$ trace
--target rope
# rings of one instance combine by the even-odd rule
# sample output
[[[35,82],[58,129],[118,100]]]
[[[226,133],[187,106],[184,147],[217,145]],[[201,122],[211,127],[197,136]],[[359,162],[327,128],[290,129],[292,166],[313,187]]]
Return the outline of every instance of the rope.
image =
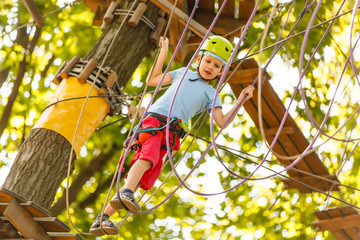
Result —
[[[77,134],[78,129],[80,121],[91,92],[94,86],[95,86],[96,80],[98,78],[100,71],[98,71],[94,81],[93,82],[89,91],[87,98],[86,98],[79,116],[74,135],[72,143],[72,147],[70,152],[68,168],[67,176],[66,195],[66,205],[68,217],[71,224],[78,233],[85,235],[90,235],[92,234],[88,233],[83,232],[76,227],[72,221],[69,209],[69,180],[71,169],[71,163],[73,152],[73,148]],[[126,18],[127,20],[128,14],[121,23],[121,24],[114,35],[110,44],[107,50],[100,66],[99,69],[101,69],[105,63],[105,61],[112,46],[114,42],[114,41],[122,28]],[[102,226],[102,222],[104,207],[101,214],[100,223],[100,227],[104,233],[106,233]],[[131,10],[137,2],[137,1],[138,0],[134,1],[130,9]],[[109,194],[108,195],[106,201],[107,203]],[[119,1],[120,0],[117,0],[117,5]]]
[[[216,144],[215,143],[215,139],[216,139],[213,134],[212,132],[212,138],[213,142],[210,144],[214,146],[215,149]],[[262,51],[267,49],[263,48],[261,48],[260,52],[260,56],[262,56]],[[171,154],[170,156],[170,163],[172,163]],[[314,0],[311,4],[311,7],[315,2]],[[176,171],[172,165],[173,169],[173,170],[176,174]],[[275,44],[272,45],[275,46],[278,44],[279,44],[279,42]],[[85,101],[83,109],[84,109],[86,102],[87,101]],[[88,97],[85,98],[87,99],[92,96],[88,96]],[[213,123],[212,125],[211,123],[211,128],[213,128]],[[70,156],[69,163],[70,163],[71,159],[71,158]],[[286,41],[290,39],[292,38],[288,38],[287,40],[286,38]],[[75,140],[76,133],[75,131],[75,135],[74,138]],[[320,0],[320,3],[317,5],[319,6],[321,2]],[[284,40],[281,42],[285,42],[285,38]],[[304,39],[303,43],[306,42]],[[349,140],[345,141],[348,143]],[[259,77],[261,80],[261,75]],[[81,116],[81,114],[79,118],[80,120]],[[106,57],[107,56],[105,56],[104,61]],[[191,172],[190,174],[187,176],[190,176]],[[184,183],[183,185],[186,187]],[[144,96],[144,92],[143,95],[141,96]],[[280,128],[279,131],[277,132],[280,132]],[[225,4],[226,3],[222,4],[225,5]],[[263,35],[266,36],[266,34]],[[58,102],[54,103],[55,104]],[[171,108],[170,111],[171,113]],[[72,150],[71,153],[72,155]],[[69,217],[70,219],[70,214]],[[274,11],[273,13],[275,13]],[[240,40],[239,42],[241,42]],[[236,52],[235,50],[234,52]],[[212,123],[212,121],[210,122]],[[167,147],[169,148],[169,146]],[[168,150],[169,153],[169,149]],[[248,180],[250,180],[249,178]],[[68,188],[68,186],[66,187]],[[258,2],[259,2],[259,1],[258,0]],[[174,5],[175,7],[175,4]],[[275,3],[275,5],[276,5],[276,4]],[[356,5],[356,7],[357,7],[357,6]],[[274,8],[275,10],[275,7]],[[355,7],[354,8],[355,10]],[[219,11],[220,13],[220,10]],[[169,20],[169,22],[170,22],[170,21]],[[250,22],[250,21],[249,20],[249,22]],[[270,21],[269,20],[269,22],[270,22]],[[309,25],[310,27],[310,24]],[[320,26],[320,25],[319,24],[319,26]],[[294,36],[293,35],[293,37],[294,37]],[[205,38],[204,37],[204,39],[205,39]],[[264,38],[263,37],[263,39],[264,39]],[[109,48],[110,48],[110,47],[109,46]],[[174,53],[174,55],[175,55],[175,54]],[[261,60],[261,57],[260,58]],[[260,60],[260,62],[261,62],[261,61]],[[309,62],[310,62],[310,61],[309,60]],[[304,72],[305,72],[305,71],[304,70]],[[94,80],[94,82],[95,82],[95,81]],[[220,84],[219,83],[219,85],[220,85]],[[260,88],[261,88],[261,87],[260,86]],[[91,90],[90,89],[90,91],[91,91]],[[156,93],[156,90],[155,91]],[[260,92],[261,92],[261,91],[260,90]],[[260,100],[260,102],[261,102],[261,101]],[[136,114],[135,113],[135,115],[136,115]],[[168,134],[168,131],[167,132]],[[218,136],[218,135],[217,134],[217,136]],[[168,138],[167,137],[167,139],[168,139]],[[354,139],[354,141],[355,141],[355,140]],[[274,140],[274,142],[275,142],[275,141]],[[168,144],[167,143],[167,145],[168,145]],[[200,158],[200,160],[201,160],[201,159]],[[195,167],[194,166],[194,168],[195,168]],[[121,168],[120,167],[120,169],[121,169]],[[254,173],[255,173],[255,172],[254,171]],[[115,174],[116,176],[116,173]],[[177,175],[177,177],[178,177],[178,176]],[[185,180],[186,180],[186,179],[185,178]],[[180,185],[179,184],[179,186],[180,186]],[[67,190],[68,190],[69,189],[67,189]],[[175,189],[175,191],[176,191],[176,190]],[[106,201],[107,201],[107,200],[106,199]],[[68,207],[68,206],[67,205],[67,207]],[[69,213],[68,212],[68,214],[69,214]],[[71,219],[70,220],[71,222]],[[70,164],[69,164],[69,165],[70,165]]]
[[[113,14],[116,15],[123,16],[128,14],[128,12],[130,16],[134,15],[135,11],[131,11],[129,12],[130,11],[125,10],[121,9],[116,9]],[[155,30],[156,26],[156,25],[151,22],[147,17],[143,16],[141,16],[141,20],[148,26],[153,30]]]
[[[176,54],[179,49],[179,47],[185,36],[186,30],[187,30],[191,20],[192,19],[196,9],[199,0],[197,0],[194,6],[190,16],[182,34],[178,42],[178,45],[174,52],[169,64],[166,69],[163,76],[155,90],[154,94],[151,99],[149,103],[144,112],[147,112],[155,97],[157,92],[159,89],[169,68],[170,64],[173,60]],[[121,174],[122,173],[119,173],[118,178],[117,191],[118,196],[119,194],[119,182]],[[126,150],[124,155],[124,159],[126,159],[126,157],[129,151],[130,147],[130,145],[129,145]],[[137,128],[134,133],[130,140],[130,142],[132,142],[139,128]],[[145,114],[144,114],[139,121],[142,122],[145,116]],[[124,162],[122,162],[120,168],[120,170],[123,166]],[[168,149],[168,157],[169,155],[169,147]],[[166,138],[168,138],[168,133],[166,136]],[[169,131],[167,127],[167,133]],[[168,25],[169,23],[171,21],[168,21]],[[169,125],[168,122],[167,125]],[[135,213],[138,214],[140,213]]]

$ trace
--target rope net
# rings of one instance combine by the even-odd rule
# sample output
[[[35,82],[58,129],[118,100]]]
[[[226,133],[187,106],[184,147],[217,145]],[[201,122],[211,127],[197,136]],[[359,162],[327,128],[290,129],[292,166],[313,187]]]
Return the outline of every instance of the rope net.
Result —
[[[359,110],[358,97],[354,96],[351,92],[359,87],[357,63],[358,43],[360,37],[357,33],[358,9],[359,5],[358,1],[350,7],[346,0],[334,4],[332,16],[321,20],[319,12],[323,11],[325,0],[301,2],[297,1],[290,1],[283,3],[275,1],[266,15],[255,19],[261,2],[257,1],[246,25],[242,27],[235,49],[230,59],[232,64],[254,57],[258,58],[263,71],[269,70],[280,55],[289,50],[286,44],[297,38],[301,38],[301,45],[291,51],[296,52],[298,65],[297,69],[298,73],[292,81],[294,88],[286,93],[286,111],[272,143],[264,142],[258,145],[262,152],[255,156],[245,152],[240,152],[217,143],[225,141],[221,134],[225,129],[216,131],[213,126],[213,115],[204,113],[198,118],[199,123],[194,124],[192,129],[198,129],[195,134],[190,130],[191,140],[185,138],[188,148],[175,155],[171,153],[169,143],[167,143],[168,152],[167,161],[163,166],[171,165],[171,170],[163,180],[152,195],[144,193],[140,200],[147,195],[147,199],[142,203],[148,209],[135,214],[141,214],[148,213],[158,208],[172,197],[180,188],[184,188],[194,194],[202,196],[213,196],[228,193],[240,187],[246,183],[263,181],[274,178],[277,183],[280,176],[298,181],[284,174],[288,171],[302,171],[294,166],[306,156],[316,151],[323,156],[327,166],[336,171],[336,176],[340,177],[345,168],[349,172],[349,165],[353,162],[359,140],[357,118]],[[295,156],[286,156],[276,152],[273,148],[284,126],[285,121],[288,114],[296,115],[303,123],[302,129],[309,131],[308,137],[311,141],[305,151]],[[196,176],[204,160],[212,159],[214,155],[233,183],[220,191],[202,191],[188,183],[192,175]],[[210,138],[202,141],[201,146],[206,148],[189,154],[198,155],[195,161],[185,173],[176,168],[184,157],[187,163],[191,157],[187,157],[193,142],[202,140],[198,134],[207,118],[210,118]],[[155,193],[160,190],[170,176],[175,176],[179,184],[163,199],[156,204],[147,204]],[[132,94],[112,95],[123,100],[124,104],[129,104],[133,99],[137,99],[141,102],[146,94],[152,94],[146,110],[154,100],[159,91],[165,90],[159,86],[153,91],[147,91],[147,86],[142,94]],[[358,208],[350,199],[344,199],[337,197],[333,191],[325,192],[318,189],[313,189],[325,200],[320,207],[325,208],[329,206],[331,202],[339,202]],[[333,25],[346,17],[351,20],[345,24],[348,34],[348,38],[342,41],[332,36]],[[182,35],[165,70],[168,72],[176,54],[179,50],[191,19],[196,10],[197,0]],[[226,0],[219,8],[204,38],[197,46],[201,45],[213,29],[226,4]],[[104,206],[105,207],[113,185],[119,190],[121,176],[121,172],[115,172]],[[322,59],[320,55],[332,54],[324,52],[331,43],[342,56],[329,56],[330,60]],[[243,167],[247,164],[251,165],[250,170],[237,172],[237,167],[231,167],[229,156],[240,162]],[[341,190],[350,189],[356,192],[360,189],[356,186],[351,186],[327,179],[321,179],[332,183],[335,186],[341,186]],[[223,74],[215,88],[218,94],[223,89],[230,78]],[[245,37],[253,31],[262,31],[258,38],[252,43],[247,43]],[[259,110],[260,135],[265,139],[264,128],[261,115],[262,113],[261,100],[258,98]],[[335,151],[341,151],[341,158],[332,163],[333,159],[326,159],[328,150],[331,154]],[[260,98],[262,89],[262,75],[260,71],[258,77],[252,84],[257,87]],[[278,36],[273,36],[271,25],[282,23]],[[330,90],[325,97],[320,95],[324,92],[317,92],[324,85],[331,85]],[[322,36],[316,44],[311,41],[315,31],[320,31]],[[273,161],[274,158],[292,161],[290,165],[285,166]],[[303,5],[302,11],[294,21],[294,10],[299,4]],[[331,120],[337,115],[344,116],[338,124],[330,125]],[[186,69],[189,69],[199,50],[198,47],[189,62]],[[312,86],[311,80],[318,80],[322,82],[318,86]],[[239,52],[243,44],[247,44],[247,52]],[[121,155],[127,160],[129,147]],[[301,172],[316,178],[322,178],[311,173]],[[316,99],[328,99],[325,105],[322,100],[317,104]],[[336,150],[327,148],[331,144],[337,146]],[[258,27],[260,19],[265,19],[262,26]],[[330,70],[327,64],[335,66],[335,70]],[[301,115],[293,110],[300,107]],[[77,229],[73,223],[74,229],[83,234],[88,234]],[[225,66],[225,71],[229,71],[230,63]],[[321,112],[315,115],[314,106]],[[131,213],[118,224],[122,225]],[[134,120],[128,134],[133,131]],[[121,170],[125,163],[119,161]],[[2,40],[10,32],[1,35]],[[86,100],[94,96],[83,96]],[[269,36],[277,41],[269,41]],[[285,61],[293,61],[286,56]],[[338,57],[344,61],[334,61]],[[322,68],[323,72],[319,71],[316,66]],[[307,50],[311,42],[311,51]],[[141,122],[145,116],[142,116],[139,121]],[[328,80],[328,74],[333,76]],[[223,156],[224,152],[230,155]],[[70,221],[72,216],[68,213]],[[173,111],[170,107],[169,114]],[[65,99],[69,101],[74,99]]]

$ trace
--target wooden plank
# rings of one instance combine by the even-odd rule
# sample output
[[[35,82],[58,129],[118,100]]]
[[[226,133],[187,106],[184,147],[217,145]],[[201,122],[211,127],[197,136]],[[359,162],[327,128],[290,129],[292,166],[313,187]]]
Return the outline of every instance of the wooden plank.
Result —
[[[292,126],[284,126],[281,130],[280,134],[291,134],[295,133],[296,130],[297,129]],[[278,133],[279,128],[266,128],[268,129],[264,129],[265,136],[266,135],[276,135],[277,131]]]
[[[360,233],[359,228],[355,227],[357,228],[353,227],[349,227],[351,228],[344,228],[343,230],[346,234],[350,236],[350,238],[355,240],[355,239],[359,240],[360,238]]]
[[[50,214],[47,210],[40,207],[34,203],[30,201],[28,201],[24,203],[20,203],[20,205],[24,207],[33,217],[45,217],[50,216]],[[9,203],[0,203],[0,214],[3,215],[6,208],[7,208],[8,204]]]
[[[272,120],[272,126],[278,127],[280,124],[280,120],[282,119],[286,109],[269,82],[265,81],[263,85],[262,92],[262,98],[264,98],[264,102],[270,107],[271,104],[270,112],[265,108],[263,108],[263,113],[264,119],[268,120],[272,118],[271,113],[275,116],[278,122]],[[283,144],[288,144],[289,140],[295,143],[294,139],[296,139],[296,144],[293,144],[293,146],[289,145],[287,151],[289,151],[289,155],[296,155],[301,153],[305,150],[309,143],[303,135],[292,118],[288,116],[285,122],[285,126],[292,126],[298,129],[298,134],[290,137],[286,137],[284,136],[279,138],[279,142],[283,142]],[[314,153],[309,155],[304,158],[307,166],[304,168],[300,168],[303,170],[307,170],[309,172],[316,173],[309,170],[314,168],[317,169],[319,175],[326,175],[328,174],[327,170],[321,162],[317,155]],[[247,61],[242,61],[241,66],[242,69],[247,68],[254,69],[253,78],[254,81],[257,76],[256,72],[258,68],[256,61],[250,60],[252,61],[246,60]],[[257,95],[250,100],[255,102],[254,103],[257,107]],[[267,138],[270,143],[273,140]],[[254,121],[257,126],[258,126],[258,123]],[[257,110],[255,114],[257,115]]]
[[[255,0],[239,0],[239,5],[240,3],[239,10],[239,19],[248,20],[250,17],[253,10],[255,6]]]
[[[339,217],[354,215],[358,215],[358,212],[351,206],[343,206],[345,207],[332,208],[327,210],[327,214],[332,218]],[[347,239],[358,239],[359,230],[358,229],[353,227],[348,227],[350,228],[345,228],[340,231],[342,232],[341,234]],[[334,230],[330,232],[334,235],[336,234],[336,230]]]
[[[212,30],[212,32],[218,35],[223,35],[231,33],[230,35],[240,37],[241,32],[240,28],[245,25],[246,25],[247,21],[243,20],[233,19],[235,18],[223,15],[220,15]],[[217,14],[201,10],[199,10],[195,13],[194,18],[194,20],[203,26],[207,29],[210,27],[216,15]]]
[[[39,28],[41,28],[45,26],[45,22],[40,12],[33,1],[34,0],[23,0],[23,2],[25,6],[36,23]]]
[[[192,18],[189,25],[189,29],[202,38],[204,37],[207,31],[207,29],[193,19]],[[181,10],[179,8],[175,7],[173,15],[179,22],[185,26],[189,18],[189,16]],[[150,0],[166,12],[170,14],[172,10],[173,6],[173,4],[172,4],[166,0]]]
[[[356,210],[351,206],[343,206],[341,207],[336,207],[327,209],[322,211],[318,211],[314,212],[314,215],[320,220],[332,218],[336,217],[340,217],[349,215],[353,215],[358,214],[357,210]]]
[[[20,237],[20,236],[15,228],[9,223],[5,222],[1,220],[0,229],[0,239],[7,238],[11,238]]]
[[[314,214],[318,219],[323,220],[330,220],[334,218],[340,219],[340,218],[348,216],[354,216],[358,215],[358,212],[351,206],[345,206],[341,207],[332,208],[322,211],[318,211],[314,212]],[[354,239],[358,239],[359,233],[359,229],[354,227],[347,227],[345,228],[336,230],[336,229],[331,230],[331,233],[338,239],[344,239],[349,240]]]
[[[286,109],[269,82],[265,81],[262,86],[262,94],[261,98],[262,108],[262,117],[264,128],[278,128],[285,113]],[[292,128],[291,134],[281,134],[273,148],[278,154],[288,156],[293,156],[301,154],[308,147],[309,143],[293,119],[288,114],[284,126],[288,128]],[[235,72],[229,82],[232,89],[235,95],[239,95],[242,89],[247,86],[244,82],[248,83],[254,81],[258,74],[258,64],[253,60],[245,60],[240,63],[239,71]],[[313,174],[320,175],[329,175],[327,168],[323,164],[316,153],[312,153],[305,156],[295,167]],[[257,127],[259,128],[258,108],[257,97],[258,93],[256,88],[253,98],[248,101],[244,105],[245,110],[247,111]],[[293,170],[289,170],[288,173],[291,177],[301,177],[304,175]],[[311,189],[297,184],[297,186],[301,192],[311,192]],[[266,140],[270,146],[274,139],[274,135],[266,135]],[[289,165],[292,161],[279,159],[282,164]],[[241,81],[237,81],[237,78],[242,78]],[[325,185],[329,188],[331,184]],[[237,65],[233,64],[232,69]],[[338,188],[333,190],[339,190]]]
[[[105,13],[100,7],[98,7],[95,13],[95,15],[93,19],[92,25],[95,26],[101,26],[101,24],[102,24]]]
[[[199,10],[203,10],[209,12],[215,13],[214,2],[213,0],[207,1],[199,1],[198,8],[199,6]],[[188,0],[188,5],[190,10],[191,9],[193,8],[195,4],[195,0]]]
[[[349,215],[344,217],[340,217],[322,220],[312,222],[312,225],[316,227],[321,231],[329,231],[336,230],[353,227],[360,227],[360,215],[356,214],[358,215]]]
[[[226,5],[221,13],[221,15],[229,16],[230,17],[234,18],[235,4],[234,0],[227,0]],[[219,10],[220,8],[223,4],[226,1],[224,0],[219,0]]]
[[[109,3],[109,1],[105,0],[83,0],[88,8],[89,8],[94,12],[96,12],[99,6],[104,7],[108,7]]]
[[[332,185],[332,183],[322,179],[313,177],[311,176],[303,176],[301,177],[291,177],[294,179],[300,182],[302,182],[319,190],[324,191],[328,191]],[[302,185],[300,183],[296,182],[291,179],[282,179],[282,180],[286,185],[286,189],[289,189],[298,188]],[[334,175],[325,175],[321,176],[321,177],[334,181],[338,181],[337,177]],[[334,186],[333,190],[339,191],[339,190],[338,186]],[[316,191],[314,190],[313,190],[311,191]]]
[[[349,236],[342,230],[335,230],[330,232],[335,236],[335,238],[338,240],[354,240]]]
[[[71,229],[65,224],[61,221],[55,217],[34,217],[34,220],[38,222],[47,232],[69,232]]]
[[[4,215],[11,223],[24,237],[38,239],[47,240],[51,240],[51,238],[46,232],[32,217],[26,210],[26,209],[21,206],[16,200],[17,199],[12,199],[9,203],[8,207],[4,210]]]
[[[266,93],[261,96],[262,108],[262,119],[264,128],[279,128],[281,118],[277,117],[273,110],[276,99],[269,100],[265,90],[270,86],[267,81],[265,82],[262,93]],[[296,146],[291,144],[289,140],[287,135],[281,135],[278,139],[276,143],[273,148],[274,151],[281,155],[287,156],[291,156],[296,155],[300,153],[296,148]],[[253,98],[246,102],[253,104],[253,108],[252,112],[248,111],[248,105],[244,105],[245,110],[247,111],[257,127],[259,128],[259,122],[256,122],[253,120],[258,119],[258,107],[257,100],[258,96],[257,85],[256,89],[253,94]],[[301,161],[295,166],[304,171],[312,172],[313,173],[305,161]],[[269,145],[271,145],[274,139],[274,136],[268,134],[265,138]],[[294,123],[291,120],[289,116],[285,122],[285,126],[291,126],[295,127]],[[301,173],[293,172],[295,174],[289,176],[301,176]],[[239,84],[243,89],[246,85]],[[285,107],[282,105],[283,109]]]
[[[33,219],[37,222],[48,232],[69,232],[71,229],[65,224],[61,221],[55,217],[34,217]],[[0,221],[7,222],[9,222],[7,218],[3,217],[0,217]]]
[[[233,73],[229,71],[227,77],[229,77],[231,73],[232,75],[228,82],[230,84],[252,84],[258,76],[259,72],[259,69],[257,68],[251,68],[249,69],[240,69]],[[265,71],[262,75],[263,79],[266,81],[267,81],[271,78],[270,77]]]
[[[16,198],[18,202],[26,202],[27,200],[23,197],[5,188],[0,187],[0,202],[5,202],[3,203],[9,202],[14,198]]]
[[[174,52],[175,48],[179,42],[182,34],[184,30],[184,25],[180,24],[175,18],[172,18],[169,29],[169,46],[173,46],[173,50]],[[186,36],[185,36],[176,55],[174,59],[177,62],[183,62],[185,59],[189,50],[187,46],[187,41]],[[187,2],[185,1],[178,1],[177,7],[182,10],[186,14],[188,14]]]
[[[343,215],[348,215],[359,214],[359,213],[356,209],[351,206],[346,206],[337,208],[341,213]]]
[[[78,234],[74,233],[49,233],[50,237],[54,240],[82,240],[82,239]]]

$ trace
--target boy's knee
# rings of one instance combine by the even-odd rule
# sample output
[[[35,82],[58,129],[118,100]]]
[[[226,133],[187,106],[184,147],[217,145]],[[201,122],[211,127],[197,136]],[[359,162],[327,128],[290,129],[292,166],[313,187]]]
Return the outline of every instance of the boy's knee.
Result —
[[[138,160],[142,162],[142,164],[143,164],[147,167],[149,168],[152,167],[153,163],[149,160],[144,159],[140,159]]]

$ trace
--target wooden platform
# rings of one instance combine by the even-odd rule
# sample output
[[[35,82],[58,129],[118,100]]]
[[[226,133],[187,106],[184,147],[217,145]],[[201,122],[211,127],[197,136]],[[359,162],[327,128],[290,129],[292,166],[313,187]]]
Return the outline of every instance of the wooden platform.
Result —
[[[339,240],[356,240],[360,239],[360,216],[358,212],[354,208],[350,206],[341,207],[333,208],[323,211],[319,211],[314,213],[319,220],[312,222],[312,225],[320,231],[329,231]]]
[[[70,228],[58,219],[54,217],[50,217],[50,213],[46,210],[32,202],[27,200],[21,196],[1,187],[0,189],[0,239],[41,239],[64,240],[79,240],[83,239],[76,233],[69,233]]]
[[[276,133],[279,127],[286,110],[283,104],[269,82],[270,77],[266,72],[263,77],[265,80],[262,89],[262,119],[265,130],[266,140],[270,146],[273,141]],[[289,114],[286,119],[284,127],[273,149],[279,154],[287,156],[291,156],[300,154],[308,147],[309,143],[291,116]],[[238,69],[229,81],[232,90],[237,97],[243,89],[254,82],[258,75],[258,63],[253,59],[249,59],[243,61]],[[338,182],[336,175],[330,175],[327,169],[320,160],[317,154],[314,152],[302,159],[294,168],[328,179]],[[330,182],[307,175],[294,170],[290,169],[287,174],[292,178],[311,186],[316,189],[323,191],[328,191],[332,185]],[[244,106],[257,127],[259,128],[258,107],[257,99],[258,93],[256,88],[254,95],[250,101],[246,102]],[[308,193],[314,190],[299,183],[288,179],[283,179],[288,189],[296,188],[302,193]],[[286,167],[294,161],[278,159]],[[333,188],[334,192],[339,190],[338,185]],[[233,64],[233,69],[237,66]]]
[[[175,58],[175,61],[183,62],[189,51],[196,49],[206,33],[215,17],[218,10],[224,2],[224,0],[212,1],[214,0],[209,0],[205,1],[200,1],[194,17],[190,23],[189,29],[178,53]],[[241,27],[246,24],[255,6],[255,0],[228,0],[220,16],[213,29],[211,34],[224,35],[230,40],[241,35]],[[168,34],[169,44],[172,49],[178,44],[180,37],[188,20],[195,3],[195,0],[178,0],[173,15]],[[100,26],[107,9],[108,9],[111,1],[107,0],[82,0],[95,14],[93,25]],[[172,11],[174,0],[150,0],[167,14],[166,19],[167,19]]]

